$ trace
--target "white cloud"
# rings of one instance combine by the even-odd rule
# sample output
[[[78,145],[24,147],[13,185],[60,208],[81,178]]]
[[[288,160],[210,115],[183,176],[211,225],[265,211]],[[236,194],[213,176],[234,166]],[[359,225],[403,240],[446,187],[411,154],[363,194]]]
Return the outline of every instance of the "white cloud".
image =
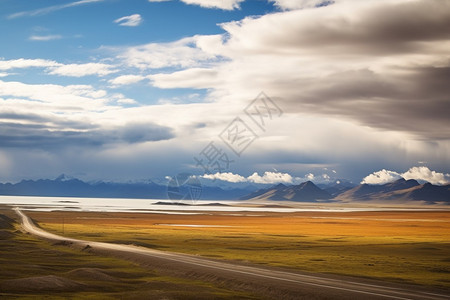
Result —
[[[189,5],[197,5],[204,8],[220,9],[225,10],[230,10],[239,9],[240,7],[240,3],[246,1],[244,0],[179,0],[182,2]],[[150,2],[167,2],[172,0],[147,0]]]
[[[27,59],[19,58],[21,59],[11,60],[0,60],[0,70],[7,70],[19,68],[40,67],[52,67],[61,66],[61,64],[55,61],[50,60],[38,59]]]
[[[142,19],[141,15],[137,14],[132,14],[134,15],[126,16],[122,17],[115,20],[114,21],[116,24],[117,22],[119,26],[123,26],[134,27],[138,26],[142,23],[143,19]]]
[[[125,99],[119,99],[118,98],[117,103],[122,104],[138,104],[136,103],[138,102],[133,99],[127,98],[123,98]]]
[[[118,49],[120,53],[118,58],[124,60],[125,64],[129,66],[141,69],[154,69],[168,67],[195,67],[216,59],[216,55],[204,51],[196,46],[198,41],[205,41],[200,37],[194,37],[184,38],[175,42],[167,43],[153,43],[122,49]]]
[[[63,37],[60,35],[33,35],[29,37],[29,40],[36,41],[47,41],[60,39]]]
[[[84,64],[69,64],[51,68],[49,74],[56,75],[65,76],[80,77],[92,75],[104,76],[113,73],[117,72],[111,65],[100,63],[86,63]]]
[[[104,107],[108,100],[104,98],[107,94],[105,90],[97,90],[89,85],[70,85],[66,86],[51,84],[27,84],[19,82],[6,82],[0,80],[0,96],[5,96],[11,98],[16,98],[27,99],[33,101],[37,101],[51,104],[63,111],[67,110],[78,111],[84,109],[90,110]]]
[[[111,95],[113,96],[110,97],[116,100],[115,101],[119,104],[124,104],[128,105],[137,104],[137,103],[138,102],[133,99],[128,98],[122,94],[119,93]]]
[[[15,13],[8,16],[8,19],[12,19],[21,17],[32,16],[44,15],[49,13],[67,8],[74,7],[86,4],[94,3],[98,2],[102,2],[105,0],[80,0],[82,1],[77,1],[66,4],[58,5],[51,6],[39,9]]]
[[[230,10],[239,9],[240,7],[240,3],[246,0],[180,0],[183,2],[187,4],[199,5],[200,6],[206,8],[214,8],[226,10]]]
[[[192,68],[168,74],[159,74],[149,75],[148,78],[152,81],[152,85],[156,87],[163,88],[194,88],[201,89],[210,87],[213,82],[217,80],[217,71],[205,68]]]
[[[348,0],[269,0],[272,2],[278,7],[283,10],[293,10],[297,9],[314,8],[314,7],[330,5],[336,2],[350,1]]]
[[[243,182],[251,182],[261,184],[267,184],[286,183],[288,184],[293,183],[293,179],[291,175],[287,173],[275,172],[266,171],[262,176],[255,172],[251,175],[247,177],[244,177],[238,174],[234,174],[230,172],[217,173],[213,174],[205,174],[199,177],[206,179],[214,180],[218,179],[219,180],[226,181],[234,183]]]
[[[412,179],[429,182],[433,184],[442,185],[448,184],[450,180],[450,174],[446,174],[430,170],[428,167],[422,166],[417,167],[412,167],[407,171],[403,173],[399,173],[395,171],[386,170],[384,169],[373,173],[365,177],[361,183],[372,184],[383,184],[391,182],[403,178],[407,180]]]
[[[267,171],[261,176],[256,172],[251,175],[247,178],[250,182],[266,184],[283,183],[292,183],[293,179],[291,175],[287,173],[275,172],[269,172]]]
[[[331,181],[331,177],[328,174],[324,173],[320,175],[317,175],[317,176],[312,173],[308,173],[303,177],[295,177],[293,181],[293,183],[298,184],[307,181],[312,181],[315,183],[327,183]]]
[[[139,75],[122,75],[108,81],[110,83],[114,86],[128,85],[131,84],[139,82],[145,79],[146,77]]]
[[[450,181],[450,174],[445,174],[430,170],[428,167],[422,166],[418,166],[420,167],[413,167],[411,168],[406,172],[400,175],[407,180],[412,179],[421,180],[429,182],[433,184],[442,185],[448,184]]]
[[[220,172],[213,174],[205,174],[199,177],[206,179],[213,180],[219,179],[217,180],[220,180],[235,183],[242,182],[246,182],[247,180],[246,178],[238,174],[234,174],[230,172],[218,173]]]
[[[367,176],[362,180],[361,184],[385,184],[391,182],[392,182],[401,178],[400,174],[394,171],[391,171],[383,169],[381,170],[373,173]]]
[[[117,72],[113,66],[107,64],[99,63],[70,64],[62,64],[55,61],[50,60],[38,59],[25,59],[21,58],[14,60],[0,60],[0,70],[23,69],[34,67],[38,67],[45,68],[48,73],[52,75],[79,77],[91,75],[105,76],[106,75]]]

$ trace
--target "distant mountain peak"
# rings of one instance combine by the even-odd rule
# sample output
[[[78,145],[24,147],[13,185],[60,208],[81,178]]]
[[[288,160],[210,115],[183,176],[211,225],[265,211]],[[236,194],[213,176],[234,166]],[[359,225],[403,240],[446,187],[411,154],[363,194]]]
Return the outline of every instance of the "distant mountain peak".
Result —
[[[410,180],[405,181],[409,183],[413,183],[419,185],[421,184],[417,181],[418,180],[413,179],[408,179]]]
[[[63,173],[64,174],[59,175],[55,180],[56,181],[67,181],[73,179],[67,176]]]
[[[285,184],[281,183],[280,183],[275,186],[273,187],[276,188],[284,188],[287,186]]]
[[[328,200],[333,197],[327,192],[318,187],[311,181],[307,181],[299,184],[291,186],[287,186],[283,184],[279,184],[271,188],[258,191],[250,194],[240,199],[247,200],[272,200],[285,201],[308,202],[314,202],[319,201]]]
[[[392,182],[380,185],[372,185],[362,184],[341,194],[337,195],[336,200],[353,201],[424,201],[427,203],[434,203],[439,202],[446,203],[450,202],[450,186],[437,186],[427,182],[421,185],[417,180],[413,179],[406,180],[402,178]]]
[[[405,189],[413,187],[420,185],[415,179],[405,180],[404,177],[393,182],[383,185],[383,187],[385,187],[391,190]]]
[[[296,186],[296,188],[301,189],[319,189],[320,191],[320,188],[315,185],[312,181],[305,181],[307,182],[300,183],[300,184]]]
[[[124,198],[147,199],[167,199],[167,185],[159,185],[152,182],[142,183],[130,183],[107,182],[99,181],[90,183],[61,174],[55,179],[22,180],[18,183],[12,184],[6,184],[0,183],[0,195],[36,196],[53,197],[78,197],[101,198]],[[248,193],[248,190],[232,189],[226,191],[217,187],[210,187],[202,186],[202,192],[207,200],[231,200],[236,199]]]

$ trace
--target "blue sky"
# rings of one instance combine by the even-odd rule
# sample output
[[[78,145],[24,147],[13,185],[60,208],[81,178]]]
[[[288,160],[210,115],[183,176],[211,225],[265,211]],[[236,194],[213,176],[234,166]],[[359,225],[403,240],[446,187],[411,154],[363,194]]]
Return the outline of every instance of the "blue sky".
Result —
[[[199,34],[215,34],[224,32],[217,24],[236,20],[240,20],[246,16],[257,15],[262,15],[275,10],[273,5],[264,1],[250,1],[242,3],[240,9],[231,10],[213,9],[206,9],[196,5],[188,5],[180,1],[155,2],[141,1],[103,1],[81,4],[77,6],[57,9],[52,11],[37,13],[38,10],[58,5],[74,3],[69,1],[2,1],[2,34],[9,42],[1,45],[2,55],[23,57],[31,55],[29,47],[33,47],[33,54],[41,58],[56,59],[60,61],[72,61],[88,59],[93,55],[92,51],[104,46],[145,44],[151,42],[168,42]],[[119,26],[114,20],[134,14],[139,14],[143,21],[137,26]],[[50,43],[30,43],[31,36],[61,36]],[[21,11],[26,14],[20,16]]]
[[[166,177],[182,172],[233,182],[295,183],[311,179],[319,183],[347,177],[355,182],[384,183],[403,176],[443,184],[447,183],[450,175],[449,89],[447,82],[449,77],[450,3],[436,0],[343,0],[331,1],[309,0],[180,0],[166,1],[138,0],[25,1],[1,0],[0,30],[3,41],[0,45],[0,181],[15,181],[25,178],[52,178],[62,173],[88,180],[106,180],[123,181]],[[206,168],[197,162],[212,141],[219,154]],[[248,136],[233,140],[230,135],[234,129],[247,131]]]
[[[180,1],[151,2],[147,1],[111,1],[87,1],[83,3],[79,1],[68,1],[55,3],[54,1],[3,1],[2,6],[3,17],[1,25],[3,36],[9,42],[0,44],[0,53],[5,59],[36,58],[54,60],[64,64],[101,61],[109,58],[104,49],[144,44],[169,42],[196,35],[208,35],[225,33],[219,24],[226,22],[241,20],[247,16],[263,15],[277,9],[273,4],[265,1],[249,1],[241,4],[240,9],[226,10],[217,8],[205,9],[198,5],[189,5]],[[158,98],[185,95],[185,90],[169,90],[152,89],[147,85],[125,88],[124,93],[143,103],[154,103]],[[92,83],[93,78],[53,77],[52,82],[64,84]],[[42,72],[29,72],[16,75],[25,76],[28,83],[46,83],[50,79],[42,77]],[[141,21],[135,26],[124,26],[114,21],[124,17],[138,14]]]

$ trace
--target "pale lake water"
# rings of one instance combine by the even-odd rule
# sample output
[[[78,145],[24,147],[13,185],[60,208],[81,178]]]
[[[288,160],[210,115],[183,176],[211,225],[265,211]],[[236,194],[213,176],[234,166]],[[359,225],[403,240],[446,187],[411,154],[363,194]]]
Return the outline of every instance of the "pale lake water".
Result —
[[[128,212],[151,213],[174,214],[197,214],[205,212],[228,212],[232,213],[247,212],[255,213],[262,212],[326,212],[374,211],[395,210],[442,210],[442,209],[430,207],[417,207],[413,208],[397,207],[384,208],[379,206],[375,207],[364,207],[340,206],[331,204],[299,203],[292,203],[292,207],[261,207],[261,206],[278,204],[277,202],[263,203],[259,207],[255,207],[255,203],[247,203],[240,201],[219,201],[215,200],[209,201],[204,200],[193,203],[189,201],[182,202],[192,205],[166,205],[156,204],[157,202],[172,203],[170,199],[141,199],[107,198],[86,198],[64,197],[47,197],[25,196],[0,196],[0,205],[7,205],[13,207],[17,207],[28,210],[45,211],[82,211],[105,212]],[[279,203],[279,204],[285,206],[287,202]],[[221,203],[218,205],[211,205],[216,203]]]

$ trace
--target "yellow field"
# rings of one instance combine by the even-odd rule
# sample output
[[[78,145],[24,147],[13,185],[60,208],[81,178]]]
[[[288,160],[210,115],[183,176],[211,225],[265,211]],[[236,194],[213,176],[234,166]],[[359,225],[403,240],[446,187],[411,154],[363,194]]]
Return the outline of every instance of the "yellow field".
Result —
[[[39,222],[44,229],[67,236],[91,240],[134,244],[167,251],[173,251],[199,255],[208,257],[292,268],[307,271],[369,277],[392,281],[398,281],[445,287],[450,287],[450,212],[407,212],[287,213],[249,213],[249,215],[232,215],[225,213],[213,213],[194,215],[171,215],[126,213],[30,212],[29,215]],[[217,226],[219,227],[188,227],[184,225]]]
[[[12,211],[0,208],[0,299],[49,299],[55,300],[78,299],[99,299],[103,300],[116,299],[207,299],[229,300],[246,299],[261,299],[250,293],[231,290],[221,286],[196,280],[162,275],[156,270],[145,268],[124,260],[116,258],[99,256],[85,251],[75,250],[63,245],[50,243],[19,231],[19,224],[12,222],[5,222],[2,217],[7,216],[11,218],[17,217]]]

